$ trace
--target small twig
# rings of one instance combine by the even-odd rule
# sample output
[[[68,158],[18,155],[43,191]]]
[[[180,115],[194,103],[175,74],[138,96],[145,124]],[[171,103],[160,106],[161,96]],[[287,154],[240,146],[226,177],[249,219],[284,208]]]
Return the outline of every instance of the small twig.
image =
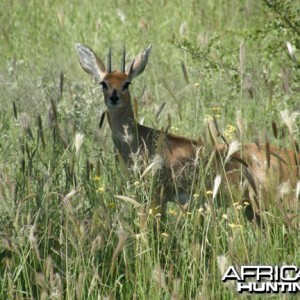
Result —
[[[282,12],[275,7],[277,6],[273,4],[268,0],[264,0],[264,1],[268,7],[274,11],[279,17],[283,19],[292,30],[300,36],[300,30],[289,20],[287,16],[282,13]]]

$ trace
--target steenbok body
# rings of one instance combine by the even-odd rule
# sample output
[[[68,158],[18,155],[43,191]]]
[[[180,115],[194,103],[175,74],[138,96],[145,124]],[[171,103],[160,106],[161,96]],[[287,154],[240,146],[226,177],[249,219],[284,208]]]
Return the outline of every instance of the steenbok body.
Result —
[[[224,144],[216,144],[209,149],[200,142],[187,138],[166,133],[138,124],[135,119],[133,111],[129,87],[133,79],[142,73],[146,67],[151,49],[151,45],[141,53],[126,67],[125,62],[125,52],[124,50],[120,72],[111,70],[111,53],[109,51],[107,67],[102,61],[91,49],[78,43],[75,46],[82,68],[93,77],[96,82],[102,86],[106,106],[115,149],[129,167],[133,164],[133,158],[135,154],[145,155],[149,158],[159,157],[161,166],[158,177],[157,204],[165,206],[167,201],[176,199],[181,203],[186,203],[190,198],[190,187],[195,176],[195,170],[199,169],[199,165],[209,165],[215,175],[220,174],[226,190],[230,193],[237,188],[243,188],[243,197],[249,202],[254,209],[248,217],[252,220],[256,213],[271,206],[267,194],[278,194],[276,202],[280,208],[284,203],[285,210],[295,211],[298,205],[295,192],[299,173],[299,167],[300,155],[288,150],[280,150],[274,147],[267,145],[248,144],[236,149]],[[286,186],[285,193],[279,193],[282,186]],[[213,188],[208,181],[206,188]]]

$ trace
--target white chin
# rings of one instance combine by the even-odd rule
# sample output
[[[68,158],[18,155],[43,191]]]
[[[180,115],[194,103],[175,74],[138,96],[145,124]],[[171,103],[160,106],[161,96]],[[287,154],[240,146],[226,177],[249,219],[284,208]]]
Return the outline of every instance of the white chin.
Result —
[[[107,106],[108,109],[111,110],[117,110],[123,107],[122,103],[114,104],[109,103]]]

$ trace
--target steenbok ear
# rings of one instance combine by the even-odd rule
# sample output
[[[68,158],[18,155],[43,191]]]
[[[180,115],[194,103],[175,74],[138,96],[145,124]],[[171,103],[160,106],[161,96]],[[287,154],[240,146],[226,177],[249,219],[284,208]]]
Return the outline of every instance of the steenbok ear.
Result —
[[[86,46],[76,42],[75,47],[76,51],[78,55],[79,61],[83,69],[94,78],[97,82],[101,82],[106,74],[107,72],[104,64],[103,63],[90,48]]]
[[[146,48],[145,48],[143,52],[139,53],[136,57],[126,68],[126,69],[125,73],[128,74],[128,77],[130,81],[134,78],[141,74],[144,70],[148,62],[148,58],[152,48],[152,45],[150,45]]]

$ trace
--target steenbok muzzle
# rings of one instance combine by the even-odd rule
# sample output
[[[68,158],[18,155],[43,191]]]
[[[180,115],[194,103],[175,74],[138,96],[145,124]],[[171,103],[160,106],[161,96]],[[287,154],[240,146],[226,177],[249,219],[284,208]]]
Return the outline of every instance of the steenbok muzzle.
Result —
[[[174,200],[181,204],[187,204],[191,197],[191,187],[199,176],[212,176],[221,180],[222,192],[227,193],[229,199],[233,199],[235,191],[239,193],[240,198],[233,201],[243,200],[249,203],[247,217],[251,220],[257,220],[262,212],[272,207],[277,206],[287,216],[286,212],[293,214],[297,213],[298,203],[296,188],[299,177],[299,167],[300,155],[293,150],[279,149],[268,144],[262,145],[252,143],[241,146],[237,143],[227,144],[220,144],[215,142],[213,147],[189,138],[174,135],[138,124],[134,115],[129,87],[133,79],[142,73],[146,67],[151,49],[151,45],[138,54],[134,60],[126,66],[125,61],[125,49],[123,53],[120,71],[113,71],[111,61],[111,51],[109,51],[107,65],[87,46],[77,43],[75,46],[82,68],[93,77],[96,82],[102,86],[104,98],[116,153],[129,167],[133,165],[133,159],[137,153],[143,157],[147,157],[149,162],[159,161],[159,169],[157,173],[157,189],[155,202],[157,206],[161,206],[161,211],[165,212],[166,201]],[[205,189],[213,189],[213,184],[211,179],[201,179]],[[203,171],[197,173],[199,169]],[[284,189],[284,193],[279,192]]]

